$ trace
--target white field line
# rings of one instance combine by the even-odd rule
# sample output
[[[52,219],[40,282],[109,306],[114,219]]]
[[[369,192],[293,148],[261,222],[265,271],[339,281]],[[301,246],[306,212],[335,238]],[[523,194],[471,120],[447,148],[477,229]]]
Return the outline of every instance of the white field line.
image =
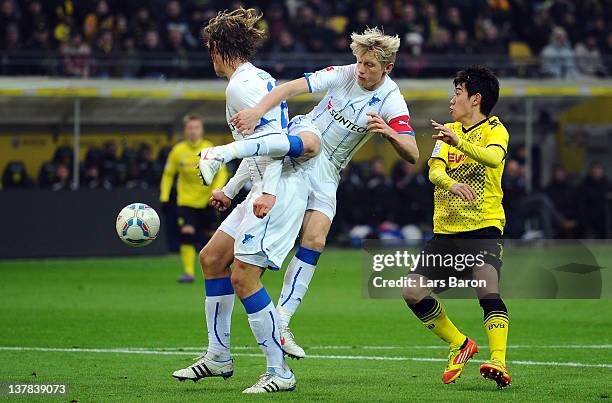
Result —
[[[51,352],[84,353],[109,353],[132,354],[165,355],[198,355],[199,351],[163,351],[146,349],[122,348],[111,348],[107,349],[93,348],[58,348],[36,347],[0,346],[0,351],[28,351]],[[445,362],[448,360],[441,358],[403,357],[369,356],[359,355],[327,355],[309,354],[307,358],[314,359],[356,360],[377,361],[405,361],[428,362]],[[508,362],[511,364],[541,366],[560,366],[590,368],[608,368],[612,369],[612,364],[598,363],[558,362],[540,361],[531,361],[517,360]],[[239,357],[262,357],[262,354],[248,353],[234,353],[233,355]]]
[[[373,345],[355,346],[357,345],[315,345],[313,346],[304,346],[308,350],[419,350],[438,349],[447,350],[449,346],[441,345],[415,345],[395,346]],[[612,349],[612,344],[586,345],[550,345],[509,345],[507,349]],[[206,349],[206,346],[190,346],[188,347],[175,347],[153,348],[143,348],[149,350],[157,350],[166,351],[185,350],[202,351]],[[258,346],[232,346],[231,350],[259,350]]]

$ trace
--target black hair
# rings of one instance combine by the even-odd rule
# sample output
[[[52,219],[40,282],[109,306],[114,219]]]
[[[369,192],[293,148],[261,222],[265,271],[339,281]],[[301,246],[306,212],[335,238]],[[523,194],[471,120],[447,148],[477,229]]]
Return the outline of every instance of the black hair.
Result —
[[[469,98],[478,92],[481,96],[480,110],[485,116],[489,116],[493,108],[496,104],[499,98],[499,81],[492,71],[486,67],[481,65],[472,65],[466,69],[457,72],[454,82],[455,87],[464,84]]]

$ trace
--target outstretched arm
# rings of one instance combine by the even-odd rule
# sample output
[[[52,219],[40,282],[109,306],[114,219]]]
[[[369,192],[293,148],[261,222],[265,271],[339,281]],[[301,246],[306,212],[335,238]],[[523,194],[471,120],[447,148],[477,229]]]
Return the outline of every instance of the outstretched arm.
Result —
[[[432,120],[433,127],[439,131],[439,135],[433,135],[432,138],[437,140],[439,139],[461,151],[469,157],[478,162],[488,167],[495,168],[499,166],[505,158],[506,152],[501,144],[489,144],[484,147],[472,144],[459,138],[449,127],[442,125],[437,122]]]

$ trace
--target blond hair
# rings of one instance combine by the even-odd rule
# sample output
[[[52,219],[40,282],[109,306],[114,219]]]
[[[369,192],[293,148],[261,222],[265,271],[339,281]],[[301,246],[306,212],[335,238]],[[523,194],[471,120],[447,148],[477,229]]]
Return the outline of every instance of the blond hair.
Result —
[[[203,126],[204,122],[204,117],[196,113],[188,113],[190,114],[186,114],[183,118],[183,124],[185,125],[190,122],[196,120],[201,122]]]
[[[390,63],[394,63],[400,44],[400,38],[396,34],[395,36],[385,35],[383,30],[382,30],[377,27],[365,29],[363,33],[351,33],[351,39],[352,41],[350,47],[355,56],[360,56],[367,52],[373,53],[376,58],[384,67]]]

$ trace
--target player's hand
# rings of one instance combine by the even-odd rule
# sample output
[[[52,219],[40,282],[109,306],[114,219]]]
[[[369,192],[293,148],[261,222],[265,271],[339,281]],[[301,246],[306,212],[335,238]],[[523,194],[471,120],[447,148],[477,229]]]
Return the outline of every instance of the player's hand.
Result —
[[[434,129],[439,130],[439,135],[433,135],[432,138],[436,140],[441,140],[446,143],[452,146],[456,146],[459,142],[459,138],[450,128],[443,125],[433,120],[431,120],[432,125]]]
[[[235,115],[230,118],[230,122],[234,125],[239,133],[245,135],[253,134],[256,126],[260,120],[263,115],[258,109],[254,108],[248,108],[250,109],[245,109],[239,112]]]
[[[476,195],[473,189],[469,185],[461,183],[455,183],[450,187],[450,192],[460,197],[464,201],[472,203],[476,201]]]
[[[267,215],[274,205],[276,200],[276,196],[270,194],[264,193],[255,200],[253,204],[253,212],[257,218],[263,218]]]
[[[367,124],[367,128],[370,132],[378,134],[386,138],[395,134],[395,130],[390,127],[377,113],[371,112],[366,113],[369,117]]]
[[[222,212],[226,210],[231,206],[232,201],[229,197],[224,194],[222,190],[218,189],[214,189],[209,200],[210,205],[214,207],[218,211]]]

